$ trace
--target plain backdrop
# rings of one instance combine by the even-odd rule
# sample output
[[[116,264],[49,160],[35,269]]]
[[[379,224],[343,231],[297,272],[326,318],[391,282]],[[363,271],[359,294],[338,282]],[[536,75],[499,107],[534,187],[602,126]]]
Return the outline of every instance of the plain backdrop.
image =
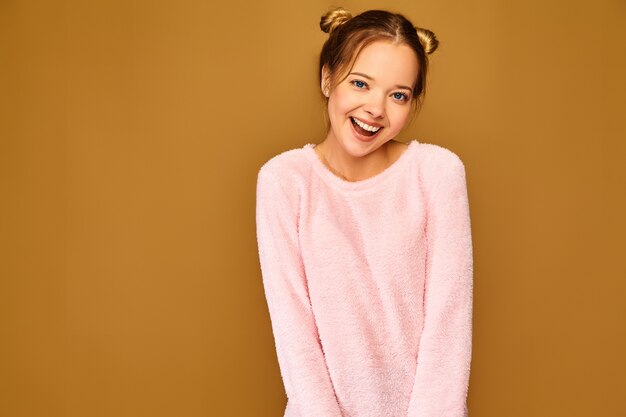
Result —
[[[332,5],[342,5],[355,13],[376,7],[401,12],[418,25],[433,30],[442,44],[434,54],[424,109],[400,138],[442,145],[458,153],[466,166],[472,220],[475,266],[473,362],[469,397],[470,417],[626,417],[626,267],[624,262],[626,197],[626,4],[623,0],[433,1],[252,1],[148,0],[33,1],[1,0],[0,7],[0,411],[1,417],[282,416],[286,400],[278,367],[258,261],[254,219],[256,175],[261,165],[274,154],[325,138],[324,109],[318,87],[317,58],[326,36],[319,29],[319,17]]]

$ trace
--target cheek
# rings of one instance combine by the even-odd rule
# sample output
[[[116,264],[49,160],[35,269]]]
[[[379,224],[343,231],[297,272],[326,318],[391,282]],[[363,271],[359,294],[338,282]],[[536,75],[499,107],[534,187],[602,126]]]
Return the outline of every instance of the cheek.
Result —
[[[337,88],[330,97],[329,102],[329,109],[332,109],[333,112],[337,114],[344,114],[352,110],[354,106],[352,96],[343,91],[339,88]]]
[[[409,104],[405,104],[406,108],[404,107],[398,109],[390,114],[389,116],[394,126],[397,130],[401,130],[407,122],[409,118],[410,114],[410,108]]]
[[[339,116],[339,112],[337,108],[336,103],[331,99],[329,99],[328,104],[328,115],[331,122],[331,124],[335,122]]]

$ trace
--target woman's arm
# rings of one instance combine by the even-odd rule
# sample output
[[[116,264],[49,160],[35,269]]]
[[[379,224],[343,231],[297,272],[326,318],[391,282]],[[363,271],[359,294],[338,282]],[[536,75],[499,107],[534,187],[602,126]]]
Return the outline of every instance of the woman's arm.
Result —
[[[297,231],[298,196],[285,193],[278,178],[263,168],[258,173],[256,211],[257,238],[262,276],[274,337],[281,374],[290,405],[297,409],[296,415],[303,417],[341,417],[341,413],[330,378],[320,342],[308,292],[308,288],[300,253]]]
[[[430,193],[428,211],[426,276],[425,285],[424,326],[419,345],[416,373],[408,411],[408,417],[467,417],[466,400],[469,382],[472,342],[473,256],[469,208],[464,165],[456,154],[451,153],[446,171]]]

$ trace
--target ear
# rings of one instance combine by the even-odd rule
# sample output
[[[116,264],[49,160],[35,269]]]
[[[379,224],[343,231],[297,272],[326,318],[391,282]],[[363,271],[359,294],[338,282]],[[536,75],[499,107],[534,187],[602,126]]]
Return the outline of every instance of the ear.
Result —
[[[329,97],[330,93],[329,91],[330,85],[330,75],[325,65],[322,67],[321,80],[321,90],[325,97]]]

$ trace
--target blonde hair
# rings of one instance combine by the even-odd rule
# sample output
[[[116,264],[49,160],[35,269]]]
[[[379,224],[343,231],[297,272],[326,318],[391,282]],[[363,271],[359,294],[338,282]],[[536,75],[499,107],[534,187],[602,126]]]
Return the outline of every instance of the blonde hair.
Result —
[[[320,54],[319,67],[320,82],[324,81],[330,89],[334,88],[343,78],[353,64],[360,51],[369,44],[378,40],[385,40],[405,44],[413,49],[417,57],[419,66],[418,75],[414,85],[414,93],[412,98],[417,102],[421,101],[425,94],[426,78],[428,67],[428,55],[432,53],[437,49],[439,42],[433,32],[427,29],[416,27],[401,14],[380,10],[370,10],[354,16],[347,10],[341,7],[330,8],[321,18],[320,27],[322,31],[329,34]],[[329,75],[330,80],[321,80],[324,67]]]

